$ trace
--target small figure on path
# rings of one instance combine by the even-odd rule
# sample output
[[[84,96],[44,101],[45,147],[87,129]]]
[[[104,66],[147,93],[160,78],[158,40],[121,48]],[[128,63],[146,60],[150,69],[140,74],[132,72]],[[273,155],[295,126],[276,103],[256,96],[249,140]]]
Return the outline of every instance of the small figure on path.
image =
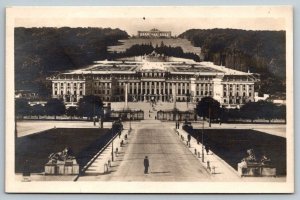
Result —
[[[189,144],[191,140],[191,135],[189,133],[187,137]]]
[[[209,145],[207,145],[209,144],[205,145],[205,149],[206,151],[208,156],[209,150]]]
[[[149,163],[148,156],[145,156],[144,162],[144,166],[145,170],[144,168],[144,174],[148,174]]]

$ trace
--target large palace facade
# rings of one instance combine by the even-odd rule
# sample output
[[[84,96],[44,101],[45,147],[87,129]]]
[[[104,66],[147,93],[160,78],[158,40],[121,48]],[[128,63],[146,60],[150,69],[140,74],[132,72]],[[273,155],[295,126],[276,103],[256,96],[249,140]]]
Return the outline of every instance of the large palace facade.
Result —
[[[152,55],[153,59],[148,56],[143,56],[135,61],[103,61],[95,62],[95,64],[86,68],[56,75],[48,78],[52,81],[52,98],[63,98],[67,106],[76,106],[79,99],[86,95],[96,95],[101,97],[104,102],[125,101],[125,97],[129,101],[160,101],[164,102],[185,101],[195,102],[206,96],[210,96],[217,100],[225,107],[238,107],[243,104],[250,101],[254,101],[255,84],[259,79],[255,74],[238,71],[227,68],[223,66],[217,66],[207,62],[195,62],[191,60],[173,58],[169,58],[168,61],[158,61],[159,55]]]

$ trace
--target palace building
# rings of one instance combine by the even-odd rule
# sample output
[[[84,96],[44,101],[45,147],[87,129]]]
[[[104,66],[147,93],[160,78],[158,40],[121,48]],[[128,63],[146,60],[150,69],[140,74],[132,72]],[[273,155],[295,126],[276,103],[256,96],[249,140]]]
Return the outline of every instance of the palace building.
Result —
[[[259,81],[257,74],[243,72],[227,68],[223,66],[217,66],[209,62],[195,62],[192,60],[170,57],[167,59],[161,55],[150,55],[142,56],[137,59],[128,60],[106,61],[97,61],[92,65],[85,68],[55,75],[47,79],[52,81],[52,98],[63,98],[67,106],[76,106],[79,99],[86,95],[96,95],[101,97],[104,102],[110,102],[125,101],[125,97],[129,101],[160,101],[165,102],[184,101],[195,102],[206,96],[210,96],[219,101],[222,106],[235,108],[249,101],[254,101],[255,83]]]
[[[171,31],[161,31],[157,29],[154,28],[149,31],[138,31],[138,32],[137,36],[143,38],[171,38]]]

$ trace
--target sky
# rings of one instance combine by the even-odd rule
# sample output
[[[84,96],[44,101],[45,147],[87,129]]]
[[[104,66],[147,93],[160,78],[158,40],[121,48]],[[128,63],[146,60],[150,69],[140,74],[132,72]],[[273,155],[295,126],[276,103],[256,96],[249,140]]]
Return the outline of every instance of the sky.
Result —
[[[126,31],[130,35],[136,35],[138,30],[145,31],[156,28],[162,31],[171,31],[173,36],[176,36],[189,29],[201,29],[224,28],[229,28],[249,30],[285,30],[285,18],[272,18],[268,17],[252,18],[254,17],[248,18],[224,17],[220,18],[216,17],[186,18],[182,17],[178,18],[162,18],[140,17],[138,18],[15,18],[15,26],[19,27],[87,27],[118,28]]]

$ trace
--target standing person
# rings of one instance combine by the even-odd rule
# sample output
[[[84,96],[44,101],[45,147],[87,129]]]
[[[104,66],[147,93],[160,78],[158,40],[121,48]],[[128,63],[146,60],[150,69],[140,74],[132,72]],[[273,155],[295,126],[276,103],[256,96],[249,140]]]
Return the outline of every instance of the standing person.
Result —
[[[207,144],[205,145],[205,149],[207,153],[208,156],[209,150],[209,145]]]
[[[148,156],[145,156],[144,162],[144,166],[145,170],[144,168],[144,174],[147,174],[148,173],[149,163]]]
[[[188,139],[188,144],[190,144],[191,139],[191,135],[189,133],[187,137]]]

